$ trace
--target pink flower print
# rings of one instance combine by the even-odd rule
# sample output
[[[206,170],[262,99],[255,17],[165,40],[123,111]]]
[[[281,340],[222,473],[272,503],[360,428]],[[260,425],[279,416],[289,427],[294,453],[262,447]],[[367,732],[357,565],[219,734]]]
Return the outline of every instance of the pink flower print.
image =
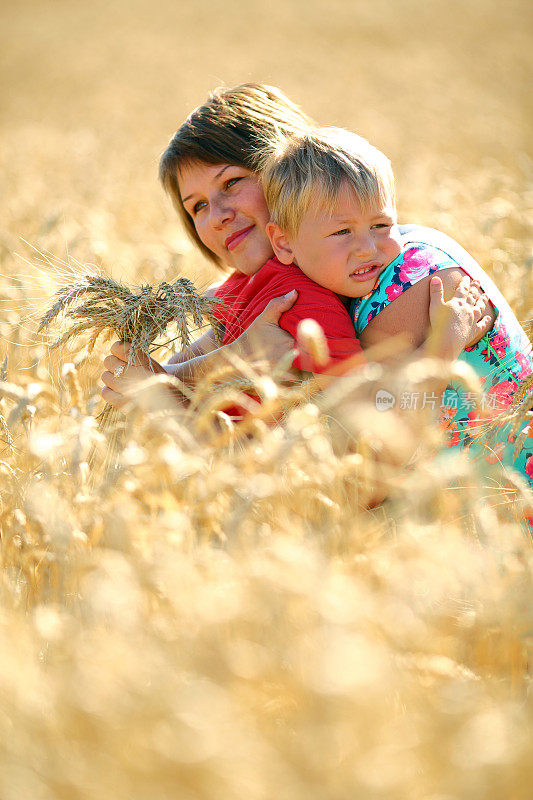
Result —
[[[530,360],[525,356],[521,353],[517,352],[515,355],[516,360],[520,366],[520,371],[516,374],[518,380],[523,380],[531,375],[533,371]]]
[[[487,408],[499,411],[510,405],[513,395],[516,390],[516,383],[510,380],[507,380],[490,387],[485,403]]]
[[[452,424],[448,431],[447,430],[448,435],[446,445],[449,448],[457,446],[461,443],[461,433],[456,424],[452,423]]]
[[[458,409],[454,407],[440,404],[439,413],[439,422],[440,426],[449,429],[451,426],[452,422],[457,414]]]
[[[469,436],[473,439],[477,438],[483,433],[484,419],[480,417],[480,413],[476,408],[468,413],[468,424],[467,429]]]
[[[410,250],[405,254],[402,266],[399,272],[399,278],[402,283],[408,283],[413,284],[425,277],[429,275],[431,271],[437,271],[432,261],[430,254],[425,250]]]
[[[389,301],[393,301],[396,298],[402,294],[402,287],[397,284],[392,284],[386,287],[386,293]]]
[[[499,358],[503,358],[507,355],[507,350],[510,344],[509,338],[504,331],[494,335],[490,340],[491,347],[497,354]]]
[[[525,471],[529,478],[533,480],[533,456],[531,456],[526,460],[525,467]]]
[[[485,460],[490,464],[495,464],[500,462],[504,452],[505,444],[500,442],[495,444],[494,446],[485,457]]]

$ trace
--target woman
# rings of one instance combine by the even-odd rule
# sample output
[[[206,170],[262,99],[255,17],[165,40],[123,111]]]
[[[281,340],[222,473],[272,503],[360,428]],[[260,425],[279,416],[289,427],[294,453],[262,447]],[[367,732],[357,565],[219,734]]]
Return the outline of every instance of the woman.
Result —
[[[252,277],[273,254],[265,228],[270,217],[257,173],[258,165],[265,143],[278,137],[308,131],[314,122],[276,88],[255,84],[247,84],[233,89],[214,92],[208,101],[194,111],[174,135],[160,161],[160,180],[171,197],[189,235],[202,252],[219,267],[226,267]],[[228,351],[250,359],[259,351],[274,363],[294,346],[294,341],[277,326],[280,316],[290,308],[295,299],[293,295],[272,300],[259,318],[232,344],[219,348],[211,331],[163,366],[145,356],[137,365],[124,370],[127,345],[115,343],[105,362],[103,398],[117,408],[125,407],[128,389],[149,374],[165,372],[191,384],[207,370],[227,361]],[[428,303],[429,285],[418,288],[425,293],[426,302],[413,309],[407,292],[395,304],[399,322],[396,328],[388,321],[387,336],[407,331],[413,347],[419,347],[426,337],[429,323]],[[445,290],[452,295],[463,277],[457,269],[453,275],[442,273]]]

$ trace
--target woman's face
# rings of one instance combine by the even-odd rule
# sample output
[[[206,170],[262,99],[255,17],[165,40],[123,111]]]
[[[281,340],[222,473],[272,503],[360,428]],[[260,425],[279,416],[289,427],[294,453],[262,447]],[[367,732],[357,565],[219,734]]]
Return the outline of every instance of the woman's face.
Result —
[[[203,244],[230,267],[248,275],[254,275],[274,253],[265,229],[270,217],[261,185],[256,174],[243,167],[226,164],[210,164],[202,162],[195,162],[181,168],[178,173],[178,182],[183,205],[193,222],[198,235]]]

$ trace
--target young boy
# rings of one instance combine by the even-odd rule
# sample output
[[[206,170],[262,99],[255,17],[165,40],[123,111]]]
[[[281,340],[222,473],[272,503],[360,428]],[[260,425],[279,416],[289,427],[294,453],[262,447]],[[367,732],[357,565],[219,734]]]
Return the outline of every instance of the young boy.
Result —
[[[262,311],[270,299],[296,289],[299,297],[293,307],[280,318],[280,326],[297,339],[298,323],[310,317],[322,328],[329,350],[329,361],[319,364],[301,347],[292,367],[314,373],[320,385],[326,385],[333,376],[343,373],[342,363],[357,353],[362,362],[361,345],[346,307],[347,298],[363,297],[372,291],[382,271],[400,255],[402,247],[396,220],[394,200],[394,182],[390,161],[360,136],[336,129],[320,129],[315,133],[282,141],[267,155],[262,172],[263,185],[271,216],[267,229],[275,254],[252,278],[235,272],[215,293],[226,302],[215,312],[224,329],[224,345],[234,341]],[[447,356],[455,358],[472,337],[467,315],[456,314],[447,332]],[[438,280],[432,302],[434,307],[441,305],[441,286]]]
[[[393,330],[406,329],[414,346],[421,345],[427,332],[428,282],[437,271],[446,280],[458,281],[464,273],[442,235],[436,244],[400,239],[395,216],[393,174],[387,157],[356,135],[336,129],[325,129],[282,143],[265,161],[262,181],[272,220],[266,228],[278,261],[287,266],[296,264],[305,275],[342,297],[353,298],[349,308],[354,330],[366,345],[384,340]],[[494,410],[493,417],[508,409],[519,386],[533,374],[532,346],[502,294],[472,258],[467,264],[469,277],[478,281],[495,307],[471,342],[447,328],[447,358],[464,360],[476,372],[482,387],[481,404]],[[523,420],[519,448],[516,444],[518,431],[505,419],[484,433],[477,407],[462,386],[448,385],[440,403],[441,419],[447,434],[447,447],[467,447],[474,458],[518,470],[533,487],[533,436]]]
[[[306,276],[342,299],[363,296],[372,291],[382,270],[400,254],[402,247],[396,223],[393,176],[390,162],[381,152],[357,135],[336,129],[322,129],[313,134],[281,143],[276,150],[266,157],[262,172],[263,187],[271,215],[267,231],[278,261],[287,266],[297,266]],[[329,342],[329,315],[325,312],[323,328],[325,336]]]

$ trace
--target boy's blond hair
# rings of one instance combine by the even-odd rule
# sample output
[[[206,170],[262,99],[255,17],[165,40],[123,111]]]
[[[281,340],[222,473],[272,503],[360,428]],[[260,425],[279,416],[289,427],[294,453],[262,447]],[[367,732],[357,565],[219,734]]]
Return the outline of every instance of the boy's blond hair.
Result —
[[[375,204],[389,205],[394,209],[395,201],[394,179],[390,161],[384,154],[363,138],[343,129],[329,127],[315,129],[311,132],[282,138],[267,149],[262,164],[262,178],[264,190],[272,221],[288,234],[293,235],[297,232],[304,216],[310,208],[323,209],[331,213],[341,186],[347,182],[351,185],[364,210]]]

